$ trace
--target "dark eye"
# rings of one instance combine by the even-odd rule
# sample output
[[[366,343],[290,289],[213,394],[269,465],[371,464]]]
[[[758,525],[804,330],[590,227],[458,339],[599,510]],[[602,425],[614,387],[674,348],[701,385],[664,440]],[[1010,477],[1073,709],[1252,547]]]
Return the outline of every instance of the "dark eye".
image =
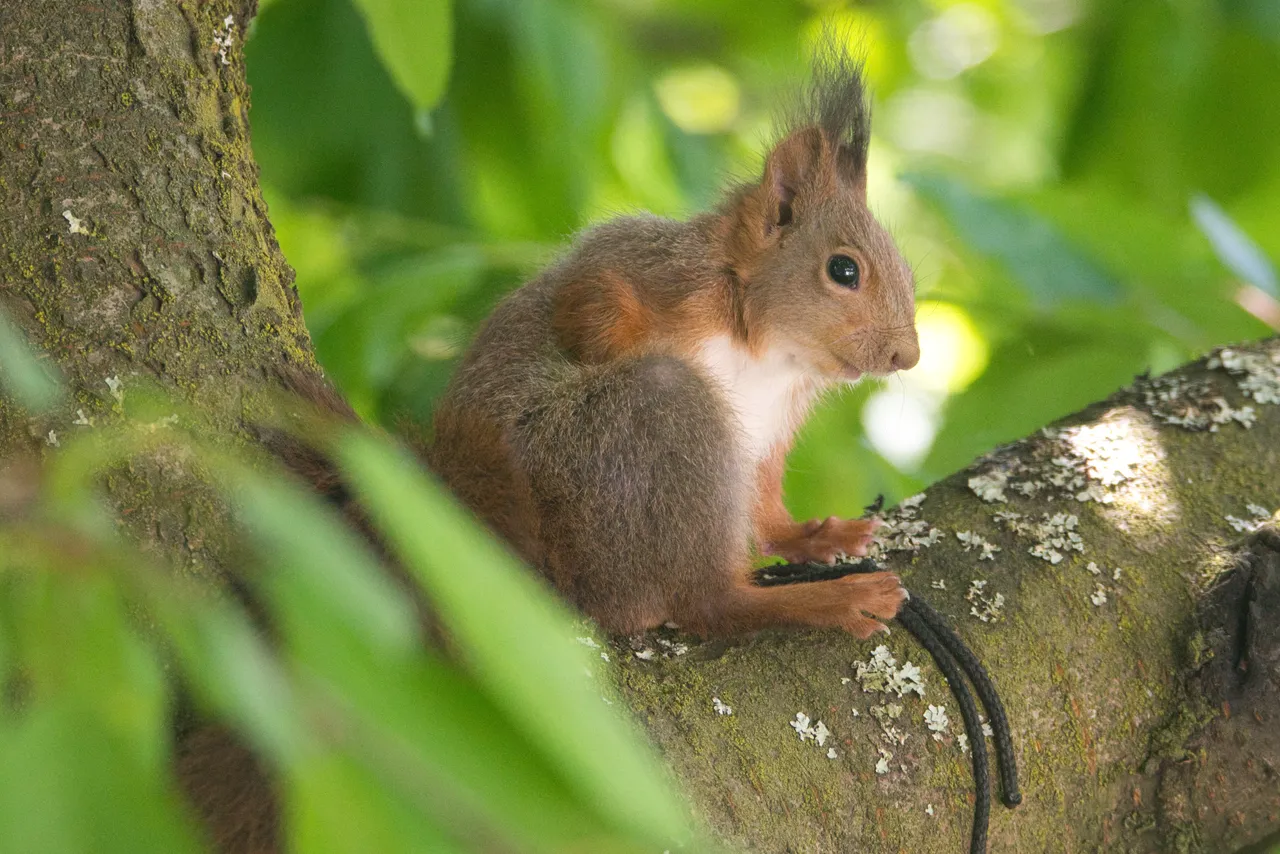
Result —
[[[858,287],[860,280],[860,269],[858,263],[853,259],[845,255],[833,255],[828,259],[827,270],[828,275],[836,284],[853,289]]]

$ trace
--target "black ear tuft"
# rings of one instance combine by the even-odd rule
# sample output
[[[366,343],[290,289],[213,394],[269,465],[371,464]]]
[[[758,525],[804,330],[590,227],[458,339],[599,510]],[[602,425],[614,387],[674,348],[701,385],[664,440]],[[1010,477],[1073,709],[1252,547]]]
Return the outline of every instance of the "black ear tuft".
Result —
[[[787,119],[790,130],[816,126],[821,130],[826,142],[836,154],[836,167],[842,178],[856,183],[864,183],[871,129],[871,111],[868,103],[864,77],[864,61],[850,53],[843,40],[835,32],[827,32],[820,40],[815,53],[811,82],[795,110]]]

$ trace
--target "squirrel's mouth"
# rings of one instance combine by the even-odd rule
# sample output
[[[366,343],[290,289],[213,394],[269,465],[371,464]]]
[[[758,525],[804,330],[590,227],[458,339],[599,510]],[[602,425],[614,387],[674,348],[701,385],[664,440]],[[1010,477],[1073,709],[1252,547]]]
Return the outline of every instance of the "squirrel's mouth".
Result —
[[[845,381],[852,382],[856,381],[862,377],[864,372],[843,358],[833,353],[831,354],[838,364],[839,368],[835,373],[838,378]]]

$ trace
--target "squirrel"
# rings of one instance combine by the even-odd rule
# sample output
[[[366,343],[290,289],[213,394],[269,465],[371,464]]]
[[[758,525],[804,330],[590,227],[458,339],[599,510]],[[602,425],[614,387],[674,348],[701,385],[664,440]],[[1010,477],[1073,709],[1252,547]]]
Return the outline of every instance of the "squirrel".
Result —
[[[699,634],[733,633],[778,625],[840,627],[861,638],[883,629],[906,596],[897,577],[884,571],[803,585],[763,588],[750,584],[751,548],[792,561],[832,562],[840,555],[866,555],[876,520],[792,520],[782,500],[785,457],[810,408],[827,389],[913,367],[918,361],[913,271],[866,203],[870,117],[861,63],[842,55],[818,65],[809,89],[766,159],[760,180],[730,188],[716,209],[682,222],[645,215],[614,219],[582,233],[566,256],[500,303],[476,336],[435,410],[429,464],[456,496],[579,609],[610,631],[629,635],[670,621]]]
[[[649,216],[619,218],[583,233],[567,256],[502,301],[481,329],[435,409],[433,442],[418,452],[458,498],[571,602],[609,631],[626,635],[671,622],[699,634],[730,634],[778,625],[836,627],[866,638],[896,615],[907,594],[893,573],[876,572],[802,584],[757,587],[749,581],[753,549],[799,563],[867,553],[875,520],[792,520],[782,500],[785,457],[805,416],[825,391],[862,378],[912,368],[920,357],[914,322],[914,275],[891,238],[868,209],[866,191],[870,117],[860,64],[842,55],[820,66],[780,140],[767,155],[761,180],[732,187],[715,210],[681,223]],[[233,730],[205,723],[183,733],[177,753],[177,777],[221,852],[275,852],[282,847],[279,811],[267,772]],[[261,427],[261,441],[378,547],[377,536],[326,454],[288,431]],[[290,370],[278,377],[286,388],[342,422],[359,423],[348,403],[317,374]]]

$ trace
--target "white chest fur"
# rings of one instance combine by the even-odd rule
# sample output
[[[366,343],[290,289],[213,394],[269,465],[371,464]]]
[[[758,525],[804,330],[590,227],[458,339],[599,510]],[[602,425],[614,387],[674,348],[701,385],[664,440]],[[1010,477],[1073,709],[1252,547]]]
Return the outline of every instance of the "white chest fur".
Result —
[[[745,451],[753,461],[763,460],[777,442],[790,434],[805,414],[815,389],[811,376],[794,357],[780,350],[769,350],[758,358],[735,345],[727,335],[708,340],[698,353],[699,361],[711,378],[719,384],[737,415]]]

